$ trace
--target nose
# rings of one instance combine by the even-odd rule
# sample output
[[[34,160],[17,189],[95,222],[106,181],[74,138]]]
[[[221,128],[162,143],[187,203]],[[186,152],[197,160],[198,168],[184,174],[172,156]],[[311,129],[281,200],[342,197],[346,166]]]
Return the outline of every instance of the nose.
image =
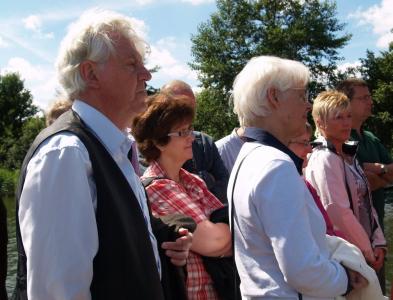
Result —
[[[139,75],[139,79],[144,81],[148,81],[151,80],[152,76],[149,70],[143,65],[141,68]]]

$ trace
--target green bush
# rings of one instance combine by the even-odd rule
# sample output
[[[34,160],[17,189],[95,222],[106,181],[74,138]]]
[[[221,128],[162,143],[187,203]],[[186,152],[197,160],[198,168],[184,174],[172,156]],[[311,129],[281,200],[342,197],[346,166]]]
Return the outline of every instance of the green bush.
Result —
[[[9,197],[13,197],[16,189],[17,182],[19,175],[19,170],[9,170],[1,168],[0,169],[0,197],[2,198]]]

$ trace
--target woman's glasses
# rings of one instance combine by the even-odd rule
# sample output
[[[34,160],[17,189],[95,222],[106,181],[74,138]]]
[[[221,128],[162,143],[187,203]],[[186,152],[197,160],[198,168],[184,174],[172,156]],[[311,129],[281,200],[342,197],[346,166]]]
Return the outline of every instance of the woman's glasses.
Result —
[[[188,130],[183,130],[175,132],[168,133],[167,136],[173,136],[182,137],[195,136],[195,133],[193,129],[186,129]]]

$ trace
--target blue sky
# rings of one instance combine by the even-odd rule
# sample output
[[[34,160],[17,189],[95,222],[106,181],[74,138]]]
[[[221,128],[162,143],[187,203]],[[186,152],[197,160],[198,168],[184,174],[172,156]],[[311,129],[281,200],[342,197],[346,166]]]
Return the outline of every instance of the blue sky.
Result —
[[[190,36],[197,33],[197,28],[200,23],[208,20],[210,15],[216,11],[215,1],[209,0],[119,0],[113,1],[91,0],[61,0],[32,0],[28,1],[16,0],[0,0],[0,70],[2,74],[12,71],[18,71],[25,81],[25,86],[32,91],[34,103],[45,109],[54,97],[55,91],[58,86],[54,66],[58,48],[69,24],[77,18],[84,10],[94,7],[100,7],[118,11],[134,19],[139,31],[149,43],[152,51],[147,61],[149,67],[156,65],[161,66],[160,72],[154,73],[150,84],[158,88],[171,79],[180,78],[188,82],[194,87],[198,85],[197,74],[188,67],[187,63],[191,61],[190,44]],[[393,0],[337,0],[338,19],[347,24],[345,31],[353,34],[353,38],[347,46],[340,51],[344,59],[341,67],[357,64],[359,59],[364,57],[367,49],[377,52],[387,49],[388,43],[393,40],[393,35],[389,32],[393,25]]]

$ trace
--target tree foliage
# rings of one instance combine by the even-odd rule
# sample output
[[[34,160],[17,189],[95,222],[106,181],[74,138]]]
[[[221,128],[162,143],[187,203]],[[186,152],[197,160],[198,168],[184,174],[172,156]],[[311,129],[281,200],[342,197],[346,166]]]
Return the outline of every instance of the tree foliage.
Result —
[[[199,26],[197,34],[192,37],[192,49],[193,61],[190,65],[192,69],[197,71],[203,88],[211,91],[200,94],[205,97],[198,99],[198,105],[203,106],[201,101],[209,101],[217,106],[217,110],[228,106],[228,100],[234,78],[240,71],[251,57],[262,55],[272,55],[301,61],[310,68],[315,82],[312,86],[316,89],[320,89],[329,82],[334,79],[337,63],[341,58],[338,53],[338,49],[343,47],[349,40],[351,36],[347,34],[340,34],[345,25],[337,20],[335,2],[329,1],[307,0],[303,1],[295,0],[256,0],[252,1],[242,0],[217,0],[217,12],[211,15],[210,19]],[[207,99],[206,94],[221,95],[220,99]],[[209,124],[213,120],[207,119],[197,121],[201,124]],[[227,134],[232,128],[227,128],[218,134],[221,136]],[[204,112],[199,108],[198,118],[204,118]]]
[[[372,93],[373,101],[373,116],[367,120],[365,126],[378,136],[386,147],[392,151],[393,147],[393,111],[392,107],[393,91],[393,43],[391,43],[387,51],[382,51],[378,57],[372,52],[368,51],[365,59],[361,59],[361,65],[359,70],[363,77],[367,82]]]
[[[24,158],[31,144],[40,131],[45,127],[45,119],[42,117],[35,116],[37,117],[31,117],[25,120],[22,127],[21,134],[16,136],[10,136],[3,139],[3,144],[0,148],[2,151],[6,151],[2,165],[5,168],[15,170],[20,168],[22,164]]]
[[[9,169],[15,169],[19,168],[30,144],[39,131],[44,127],[44,123],[43,119],[34,117],[39,110],[32,102],[32,94],[24,87],[24,83],[16,72],[4,75],[0,75],[0,161],[0,166]]]
[[[24,121],[38,112],[38,108],[32,104],[32,97],[31,92],[24,88],[24,82],[22,81],[17,73],[11,73],[4,75],[0,75],[0,109],[1,113],[0,118],[0,137],[7,135],[17,135],[21,133],[21,129]]]

